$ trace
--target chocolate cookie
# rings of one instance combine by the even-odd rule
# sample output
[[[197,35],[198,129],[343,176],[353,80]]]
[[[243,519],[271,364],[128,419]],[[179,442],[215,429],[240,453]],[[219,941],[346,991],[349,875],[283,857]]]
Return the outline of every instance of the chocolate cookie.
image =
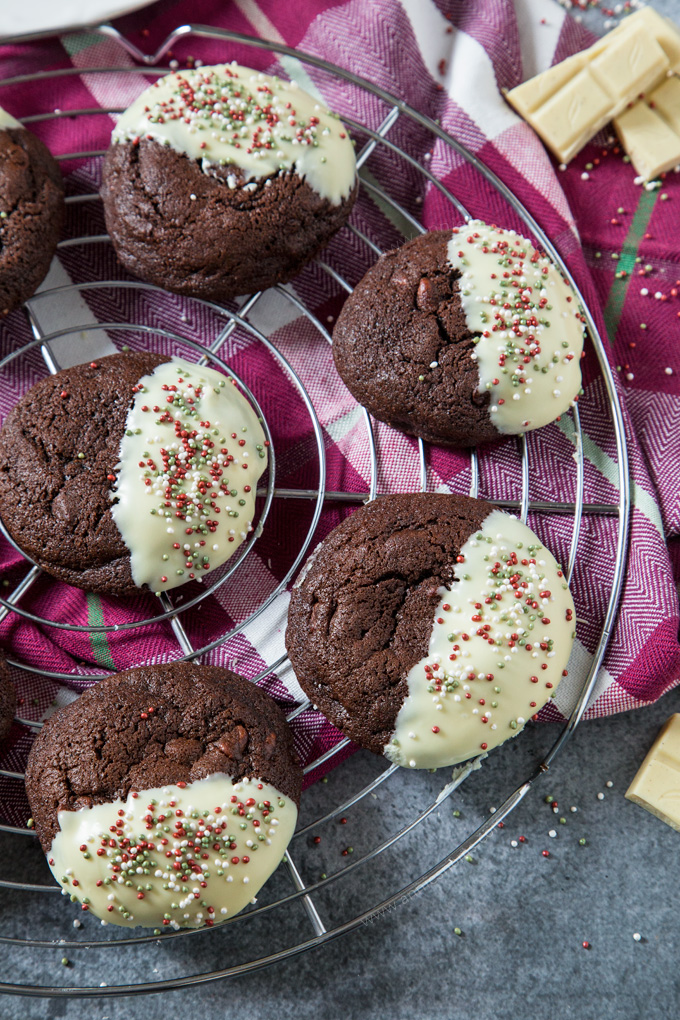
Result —
[[[426,234],[385,255],[369,270],[345,303],[332,335],[335,365],[349,390],[377,419],[432,442],[459,447],[470,446],[540,427],[562,414],[577,400],[581,387],[580,363],[583,341],[583,317],[571,289],[553,264],[520,235],[474,221],[464,227]]]
[[[102,918],[121,925],[200,927],[237,912],[250,902],[282,858],[296,823],[302,774],[286,719],[274,701],[255,685],[227,670],[185,662],[134,668],[100,682],[48,720],[33,744],[26,772],[26,788],[37,832],[53,873],[64,889]]]
[[[7,314],[33,295],[47,274],[62,229],[65,213],[63,179],[58,165],[45,145],[5,111],[0,109],[0,314]]]
[[[176,586],[225,562],[252,530],[257,481],[266,465],[265,437],[255,412],[236,388],[216,370],[145,352],[125,352],[62,371],[36,384],[9,414],[0,433],[0,513],[7,531],[24,552],[54,577],[86,590],[123,594],[142,586],[157,591]]]
[[[573,636],[573,603],[564,576],[555,560],[525,524],[485,502],[457,494],[386,495],[357,510],[329,535],[307,563],[292,593],[286,639],[288,654],[302,688],[334,724],[362,746],[412,768],[434,768],[462,761],[497,745],[517,731],[554,694],[570,653]]]
[[[107,226],[120,261],[135,276],[175,292],[223,302],[240,295],[292,279],[347,221],[357,190],[353,147],[341,122],[294,84],[232,64],[180,72],[165,77],[143,93],[118,122],[104,163],[102,193]]]
[[[8,734],[11,728],[16,708],[16,692],[13,684],[10,679],[7,665],[4,656],[0,652],[0,744]]]

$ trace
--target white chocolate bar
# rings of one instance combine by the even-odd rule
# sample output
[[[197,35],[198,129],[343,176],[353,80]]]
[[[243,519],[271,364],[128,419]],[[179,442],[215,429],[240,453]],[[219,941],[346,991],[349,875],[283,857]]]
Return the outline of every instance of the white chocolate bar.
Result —
[[[602,41],[608,40],[626,31],[636,30],[643,25],[655,38],[666,54],[669,60],[670,69],[675,72],[680,72],[680,31],[674,22],[660,14],[651,7],[647,6],[622,20],[614,30],[604,37]]]
[[[588,49],[565,60],[507,93],[506,98],[515,109],[536,131],[550,150],[563,162],[567,162],[606,124],[620,114],[643,94],[659,85],[667,75],[680,66],[680,32],[670,21],[649,8],[644,8],[623,20],[619,26]]]
[[[652,91],[646,99],[638,101],[614,120],[614,125],[622,145],[629,156],[638,174],[647,181],[680,164],[680,78],[674,75]]]
[[[670,717],[661,730],[625,795],[630,800],[640,805],[676,830],[680,832],[680,712]]]

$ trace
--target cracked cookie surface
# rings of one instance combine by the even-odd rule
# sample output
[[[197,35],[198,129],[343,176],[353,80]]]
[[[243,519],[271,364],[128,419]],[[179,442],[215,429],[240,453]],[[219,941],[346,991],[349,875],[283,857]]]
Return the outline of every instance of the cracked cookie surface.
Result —
[[[490,395],[478,391],[479,373],[473,357],[475,335],[468,328],[459,293],[459,272],[447,262],[447,245],[451,237],[450,230],[427,233],[382,256],[362,279],[345,303],[333,332],[333,356],[339,373],[352,395],[378,419],[406,432],[437,444],[465,447],[500,438],[489,414]]]
[[[181,662],[135,668],[110,677],[85,691],[81,697],[49,718],[32,747],[26,773],[26,787],[37,833],[47,854],[59,829],[58,811],[69,811],[126,798],[129,793],[173,784],[194,782],[220,772],[236,780],[253,777],[270,784],[299,804],[302,773],[293,746],[292,735],[281,709],[262,689],[223,668]]]
[[[248,182],[241,171],[233,165],[213,167],[208,174],[188,155],[144,138],[138,142],[116,143],[110,147],[104,163],[102,191],[106,221],[118,258],[127,270],[144,280],[174,292],[220,302],[292,279],[346,222],[356,196],[356,188],[336,206],[316,192],[292,170]]]
[[[58,165],[43,142],[25,128],[0,129],[0,314],[7,314],[33,295],[47,273],[59,239],[64,220],[64,190],[62,178]]]
[[[440,588],[456,579],[456,556],[469,537],[477,530],[493,508],[489,503],[456,494],[402,494],[380,497],[348,516],[318,547],[292,592],[286,638],[288,653],[296,675],[305,693],[345,735],[368,749],[380,754],[393,732],[397,716],[408,692],[407,673],[427,652]]]

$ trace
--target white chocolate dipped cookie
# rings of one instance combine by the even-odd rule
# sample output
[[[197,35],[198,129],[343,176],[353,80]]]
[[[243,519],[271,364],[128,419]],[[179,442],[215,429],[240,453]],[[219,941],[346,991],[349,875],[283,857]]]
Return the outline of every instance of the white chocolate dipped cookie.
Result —
[[[119,258],[134,274],[173,291],[219,301],[291,279],[347,220],[356,192],[356,169],[353,145],[342,122],[322,104],[294,83],[231,63],[170,73],[145,90],[117,122],[103,170],[103,194],[107,225]]]
[[[347,299],[333,331],[333,353],[337,369],[353,395],[378,419],[435,443],[464,447],[539,428],[558,418],[577,401],[581,390],[581,361],[584,335],[583,316],[575,294],[553,263],[517,233],[473,221],[463,227],[426,234],[381,257]]]
[[[554,695],[568,663],[574,636],[574,605],[562,569],[526,524],[480,500],[453,494],[415,494],[380,497],[345,519],[315,551],[313,562],[292,593],[287,638],[288,653],[302,688],[332,721],[356,742],[408,768],[436,768],[459,763],[491,749],[517,733]]]
[[[64,894],[107,923],[131,927],[139,925],[163,930],[210,926],[239,912],[254,898],[281,861],[296,825],[302,774],[282,710],[260,689],[225,669],[181,663],[131,669],[103,681],[49,719],[31,750],[26,777],[27,791],[37,831],[51,869]]]
[[[232,63],[177,72],[166,76],[144,91],[120,117],[112,134],[113,144],[152,140],[186,155],[199,163],[205,173],[219,167],[232,166],[248,182],[291,170],[308,183],[319,196],[336,205],[348,198],[354,186],[356,173],[353,147],[340,120],[293,81],[287,81]],[[227,179],[227,186],[233,190],[237,181]]]
[[[520,730],[554,695],[568,660],[574,636],[574,604],[563,573],[555,559],[526,525],[502,511],[493,510],[459,551],[456,570],[459,579],[449,589],[443,586],[434,617],[427,653],[408,671],[408,693],[397,716],[394,731],[383,752],[390,760],[410,768],[435,768],[463,761],[497,746]]]
[[[55,577],[86,590],[122,595],[143,587],[157,593],[190,581],[201,581],[229,559],[252,532],[258,481],[267,466],[267,441],[256,412],[227,375],[182,359],[141,352],[126,351],[66,369],[37,383],[8,414],[0,434],[0,511],[5,527],[24,552]]]

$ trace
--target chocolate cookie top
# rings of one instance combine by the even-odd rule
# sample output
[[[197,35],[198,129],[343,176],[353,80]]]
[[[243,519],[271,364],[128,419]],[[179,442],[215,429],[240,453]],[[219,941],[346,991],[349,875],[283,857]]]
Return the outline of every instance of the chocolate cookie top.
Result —
[[[347,299],[333,332],[333,353],[337,369],[351,392],[376,418],[431,442],[466,447],[541,426],[555,419],[577,399],[581,388],[580,363],[583,341],[583,318],[571,288],[563,281],[555,266],[520,235],[474,221],[463,227],[426,234],[381,257]]]
[[[95,363],[68,368],[37,383],[8,415],[0,432],[0,514],[11,537],[38,565],[61,580],[89,590],[120,594],[134,590],[129,552],[112,517],[111,490],[134,388],[140,378],[167,359],[154,354],[127,352],[100,359]]]
[[[0,108],[0,314],[6,314],[31,297],[47,274],[63,225],[65,209],[62,177],[58,165],[44,144],[5,111]]]
[[[184,663],[135,668],[102,681],[48,720],[32,747],[26,772],[26,787],[37,833],[57,881],[98,915],[119,925],[200,926],[242,909],[280,861],[295,825],[302,775],[286,720],[275,702],[258,687],[224,669]]]
[[[292,593],[286,639],[289,656],[301,686],[333,723],[359,744],[407,767],[435,768],[461,761],[495,746],[515,733],[555,692],[570,653],[573,637],[573,602],[559,565],[525,524],[482,501],[459,495],[418,494],[381,497],[355,512],[328,536],[311,558]]]
[[[10,680],[9,673],[4,656],[0,652],[0,742],[4,740],[11,728],[16,708],[16,694],[14,686]]]
[[[171,291],[219,301],[289,280],[306,265],[346,221],[354,201],[357,187],[353,147],[341,122],[296,85],[233,64],[168,75],[144,92],[118,121],[104,165],[102,193],[107,225],[119,259],[131,273]]]
[[[225,562],[252,531],[258,480],[267,464],[266,439],[255,411],[225,375],[180,359],[128,352],[63,371],[36,384],[9,415],[0,434],[0,508],[6,528],[18,544],[48,572],[78,587],[118,594],[145,586],[157,592],[183,583]]]

